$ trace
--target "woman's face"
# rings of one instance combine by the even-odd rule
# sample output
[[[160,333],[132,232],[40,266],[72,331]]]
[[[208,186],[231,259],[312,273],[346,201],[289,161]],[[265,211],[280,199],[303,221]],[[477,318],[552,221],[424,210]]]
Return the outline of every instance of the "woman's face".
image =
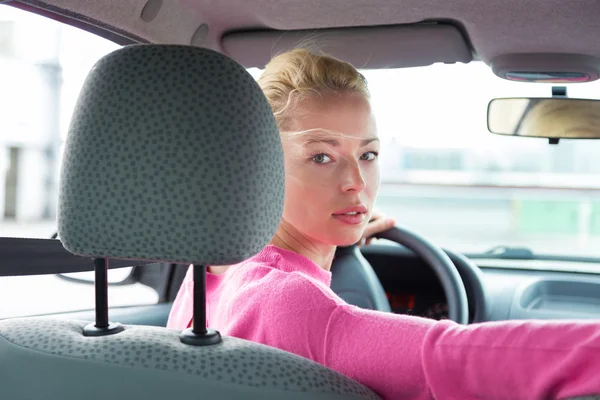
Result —
[[[360,238],[369,220],[378,189],[380,175],[378,163],[379,142],[374,118],[369,101],[361,95],[345,95],[313,96],[303,99],[294,109],[286,129],[282,134],[286,173],[286,187],[283,219],[306,239],[319,243],[344,246],[356,243]]]

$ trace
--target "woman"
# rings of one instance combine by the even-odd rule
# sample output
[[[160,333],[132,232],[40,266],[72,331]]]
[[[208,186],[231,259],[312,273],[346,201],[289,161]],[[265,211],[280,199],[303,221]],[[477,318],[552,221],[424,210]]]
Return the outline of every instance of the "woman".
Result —
[[[579,322],[498,322],[464,326],[449,322],[364,310],[347,304],[329,289],[330,269],[336,246],[353,244],[361,238],[370,219],[379,184],[377,128],[370,105],[366,81],[352,65],[330,57],[314,55],[302,49],[276,56],[267,66],[259,82],[271,106],[281,131],[286,171],[285,203],[281,224],[270,245],[257,255],[218,274],[209,274],[207,281],[208,324],[224,334],[259,342],[306,357],[340,372],[366,385],[387,399],[532,399],[563,398],[600,392],[600,324]],[[177,297],[168,326],[183,329],[191,324],[193,284],[190,271]]]

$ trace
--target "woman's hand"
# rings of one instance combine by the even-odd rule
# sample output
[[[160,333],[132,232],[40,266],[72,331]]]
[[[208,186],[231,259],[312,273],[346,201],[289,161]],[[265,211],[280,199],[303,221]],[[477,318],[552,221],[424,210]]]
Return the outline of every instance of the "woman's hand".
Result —
[[[395,226],[395,220],[391,218],[387,217],[383,214],[376,211],[373,211],[371,218],[360,240],[357,244],[358,246],[365,245],[369,245],[373,239],[373,236],[379,233],[390,229]]]

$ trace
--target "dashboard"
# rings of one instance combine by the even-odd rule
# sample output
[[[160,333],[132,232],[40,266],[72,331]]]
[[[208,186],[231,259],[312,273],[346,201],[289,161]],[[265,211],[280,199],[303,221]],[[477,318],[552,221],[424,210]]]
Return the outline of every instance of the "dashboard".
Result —
[[[448,319],[448,307],[443,293],[438,293],[433,295],[429,294],[421,294],[406,292],[392,292],[386,291],[386,295],[390,304],[393,313],[412,315],[439,320],[444,319]]]
[[[481,263],[486,291],[491,306],[488,313],[487,320],[530,319],[600,319],[600,265],[597,272],[577,272],[497,268],[486,266]]]
[[[479,267],[484,288],[486,308],[484,321],[494,321],[516,319],[600,319],[600,265],[587,263],[559,262],[560,261],[546,262],[538,260],[495,260],[471,258],[471,260]],[[360,250],[371,265],[383,286],[394,313],[414,315],[438,320],[448,318],[448,308],[443,290],[436,275],[426,263],[409,250],[401,246],[395,246],[374,244]],[[471,299],[475,295],[472,288],[465,284],[469,300],[470,316],[474,311]]]

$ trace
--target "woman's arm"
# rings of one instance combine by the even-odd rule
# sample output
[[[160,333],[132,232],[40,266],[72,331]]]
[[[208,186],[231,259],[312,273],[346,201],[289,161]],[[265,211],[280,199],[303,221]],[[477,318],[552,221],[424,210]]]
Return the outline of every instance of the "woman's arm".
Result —
[[[325,332],[322,358],[319,362],[360,382],[375,391],[385,399],[433,399],[423,366],[422,354],[426,336],[437,321],[362,309],[348,305],[338,305],[331,313]]]
[[[436,321],[361,309],[347,304],[324,285],[318,285],[298,274],[278,274],[269,285],[271,288],[260,306],[241,294],[233,306],[238,314],[253,315],[251,333],[243,326],[232,327],[232,334],[282,349],[313,360],[356,380],[375,391],[385,399],[433,399],[427,383],[422,361],[422,351],[425,337]]]
[[[454,399],[464,393],[474,397],[497,399],[560,399],[600,393],[600,323],[577,321],[502,321],[463,326],[446,322],[439,323],[431,329],[426,338],[423,349],[424,368],[428,379],[432,384],[434,396],[444,395]]]
[[[341,304],[332,312],[325,339],[324,364],[349,376],[378,391],[384,398],[403,399],[559,399],[600,393],[600,324],[595,322],[505,321],[464,326],[448,321],[438,322],[415,317],[387,314],[365,310]]]

